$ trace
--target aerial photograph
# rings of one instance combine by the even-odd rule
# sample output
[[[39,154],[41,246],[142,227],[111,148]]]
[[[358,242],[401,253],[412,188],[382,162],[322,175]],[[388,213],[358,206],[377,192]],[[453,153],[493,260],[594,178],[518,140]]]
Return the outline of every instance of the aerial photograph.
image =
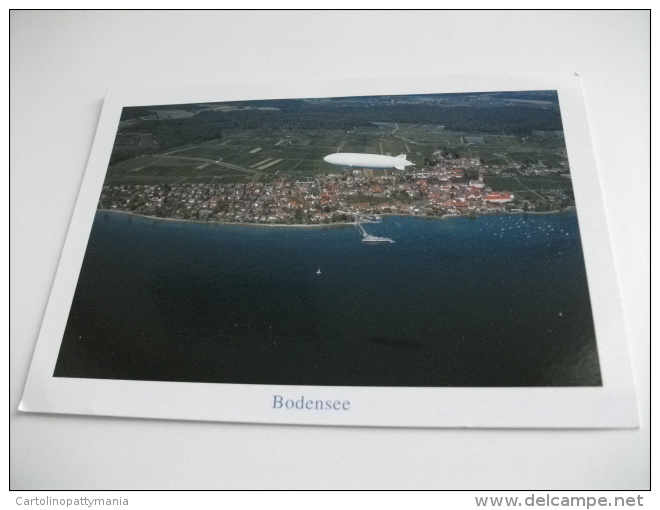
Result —
[[[232,384],[398,387],[537,387],[602,386],[601,374],[575,197],[556,90],[282,99],[138,106],[123,109],[53,376],[57,377]]]

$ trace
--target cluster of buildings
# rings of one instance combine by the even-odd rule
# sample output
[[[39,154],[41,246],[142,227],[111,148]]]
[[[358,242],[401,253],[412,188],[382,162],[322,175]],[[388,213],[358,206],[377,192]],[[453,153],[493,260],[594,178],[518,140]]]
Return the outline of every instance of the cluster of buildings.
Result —
[[[363,169],[348,169],[338,174],[305,178],[283,177],[268,183],[197,184],[189,183],[150,185],[112,184],[104,186],[99,205],[101,209],[128,211],[149,216],[178,219],[270,224],[322,224],[354,221],[358,218],[376,214],[397,214],[435,216],[488,214],[509,211],[527,210],[529,204],[516,199],[512,193],[505,191],[494,191],[485,184],[479,160],[466,159],[437,162],[420,170],[390,171]]]

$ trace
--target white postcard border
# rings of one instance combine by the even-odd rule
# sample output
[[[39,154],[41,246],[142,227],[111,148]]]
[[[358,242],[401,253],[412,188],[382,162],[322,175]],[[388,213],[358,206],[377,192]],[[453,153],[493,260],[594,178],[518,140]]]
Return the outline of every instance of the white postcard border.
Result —
[[[578,75],[483,75],[432,77],[421,79],[376,79],[338,82],[276,83],[221,85],[213,88],[110,92],[106,97],[91,152],[49,300],[19,410],[29,412],[80,414],[170,419],[318,425],[424,427],[588,428],[635,428],[640,425],[613,255],[580,79]],[[122,107],[127,106],[289,98],[467,92],[518,91],[522,90],[557,90],[577,206],[603,381],[603,387],[517,388],[408,388],[250,385],[59,378],[52,377],[115,137]],[[304,400],[331,402],[331,410],[273,408],[277,395],[295,402]]]

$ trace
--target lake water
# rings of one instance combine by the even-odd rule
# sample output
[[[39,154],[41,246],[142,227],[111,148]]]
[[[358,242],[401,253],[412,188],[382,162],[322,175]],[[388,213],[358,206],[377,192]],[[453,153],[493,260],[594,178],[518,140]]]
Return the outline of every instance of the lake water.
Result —
[[[594,329],[576,213],[435,219],[390,216],[380,223],[363,225],[370,234],[391,237],[396,243],[364,243],[356,226],[300,228],[219,225],[166,221],[98,211],[92,231],[54,376],[145,380],[259,384],[404,386],[552,386],[601,385]]]

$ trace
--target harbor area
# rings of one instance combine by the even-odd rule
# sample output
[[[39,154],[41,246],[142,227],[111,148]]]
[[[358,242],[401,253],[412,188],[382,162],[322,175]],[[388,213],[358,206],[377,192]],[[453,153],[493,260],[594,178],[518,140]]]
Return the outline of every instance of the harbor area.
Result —
[[[394,243],[395,241],[389,238],[370,235],[363,227],[360,220],[355,222],[356,227],[360,230],[363,237],[362,240],[364,242],[385,242]]]

